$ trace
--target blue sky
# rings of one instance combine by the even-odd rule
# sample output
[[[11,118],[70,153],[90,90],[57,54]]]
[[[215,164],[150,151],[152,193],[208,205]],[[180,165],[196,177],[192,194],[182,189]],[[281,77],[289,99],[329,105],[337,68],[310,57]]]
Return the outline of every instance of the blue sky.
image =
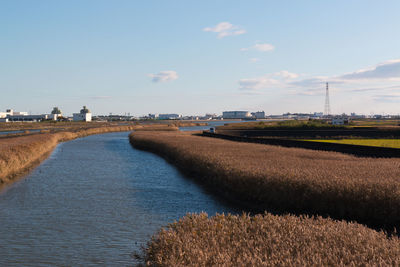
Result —
[[[35,113],[49,113],[53,106],[59,106],[67,115],[77,111],[86,104],[94,114],[119,114],[130,113],[137,116],[149,113],[180,113],[186,115],[200,115],[206,113],[221,113],[225,110],[263,110],[268,114],[323,111],[325,82],[330,82],[331,108],[333,113],[352,112],[368,114],[386,113],[399,114],[400,88],[400,18],[400,1],[216,1],[150,1],[104,1],[100,0],[62,1],[0,0],[0,111],[8,108]]]

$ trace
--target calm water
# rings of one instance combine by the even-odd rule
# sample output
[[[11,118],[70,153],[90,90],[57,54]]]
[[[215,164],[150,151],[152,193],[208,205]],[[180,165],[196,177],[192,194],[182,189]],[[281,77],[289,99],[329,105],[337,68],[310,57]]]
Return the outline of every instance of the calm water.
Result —
[[[0,135],[12,134],[17,133],[24,133],[25,131],[26,130],[15,130],[11,131],[0,131]],[[39,129],[29,129],[26,131],[32,132],[38,132],[41,130]]]
[[[0,266],[131,266],[134,262],[130,255],[148,241],[151,235],[162,226],[179,218],[187,213],[204,211],[211,215],[217,212],[239,212],[212,197],[190,179],[185,178],[172,166],[156,155],[134,149],[130,146],[127,132],[96,135],[60,144],[49,158],[33,171],[29,176],[0,193]]]

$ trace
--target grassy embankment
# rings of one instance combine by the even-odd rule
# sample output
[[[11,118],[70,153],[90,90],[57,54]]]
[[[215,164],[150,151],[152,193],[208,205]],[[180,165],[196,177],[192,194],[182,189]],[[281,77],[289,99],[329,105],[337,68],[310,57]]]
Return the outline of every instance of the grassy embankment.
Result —
[[[0,139],[0,188],[14,181],[19,177],[37,165],[51,153],[58,143],[90,135],[110,132],[127,131],[135,130],[140,131],[145,131],[149,129],[158,130],[166,130],[175,131],[179,128],[165,124],[160,125],[156,124],[142,125],[112,126],[112,124],[104,125],[101,127],[92,127],[97,124],[79,124],[74,124],[63,131],[51,133],[49,130],[44,130],[39,133],[23,136],[18,136]]]
[[[275,129],[273,130],[301,129],[305,130],[312,129],[344,129],[351,128],[351,125],[332,125],[327,122],[323,121],[312,120],[312,121],[285,120],[283,121],[263,121],[247,122],[227,124],[223,126],[218,126],[217,129],[224,130],[269,130]]]
[[[400,162],[396,159],[384,159],[360,158],[339,153],[245,143],[241,143],[218,139],[200,137],[178,132],[168,133],[154,132],[140,133],[132,133],[130,138],[134,147],[154,152],[168,159],[179,168],[190,175],[197,177],[198,181],[234,200],[264,209],[312,214],[327,215],[339,219],[355,220],[375,227],[390,228],[400,225]]]
[[[187,133],[136,132],[129,135],[133,146],[154,152],[166,158],[182,170],[221,193],[228,192],[230,198],[260,206],[267,210],[277,208],[282,211],[291,211],[325,215],[369,223],[377,227],[398,226],[400,219],[400,165],[399,160],[360,158],[332,152],[317,152],[308,150],[243,143],[193,136]],[[329,219],[289,216],[274,216],[266,213],[264,216],[219,216],[208,218],[203,215],[188,215],[155,235],[145,250],[144,257],[148,265],[166,266],[255,265],[361,265],[398,265],[400,260],[400,242],[398,238],[388,238],[385,234],[355,223],[340,222]]]
[[[331,143],[346,144],[359,145],[366,146],[383,147],[396,148],[400,148],[400,139],[328,139],[313,139],[311,140],[305,140],[303,141],[320,142]]]
[[[320,218],[298,217],[289,215],[283,216],[275,216],[267,213],[253,217],[247,216],[217,215],[208,219],[207,214],[187,215],[178,221],[159,231],[152,239],[145,251],[143,259],[147,266],[400,266],[400,241],[398,237],[389,238],[382,232],[377,232],[359,224]]]

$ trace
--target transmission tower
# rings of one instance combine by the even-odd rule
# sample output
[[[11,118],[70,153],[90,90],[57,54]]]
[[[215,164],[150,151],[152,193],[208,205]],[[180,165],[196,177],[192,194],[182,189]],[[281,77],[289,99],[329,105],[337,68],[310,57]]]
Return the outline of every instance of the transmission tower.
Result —
[[[328,82],[327,84],[326,82],[326,90],[325,105],[324,115],[327,116],[329,116],[331,111],[330,110],[329,92]]]

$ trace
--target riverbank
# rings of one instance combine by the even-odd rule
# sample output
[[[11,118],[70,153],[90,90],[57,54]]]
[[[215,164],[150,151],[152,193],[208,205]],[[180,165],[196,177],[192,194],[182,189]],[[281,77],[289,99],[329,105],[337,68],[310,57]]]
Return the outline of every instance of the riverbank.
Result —
[[[196,136],[179,132],[150,132],[142,133],[136,132],[130,135],[130,141],[135,148],[147,150],[158,154],[164,157],[181,170],[219,194],[224,195],[228,198],[262,210],[329,216],[333,218],[359,222],[373,227],[391,230],[400,224],[400,162],[395,159],[384,159],[360,158],[335,152],[313,151],[304,149],[245,143]]]
[[[77,124],[62,131],[54,132],[43,130],[37,133],[20,136],[12,136],[0,138],[0,189],[12,183],[34,168],[49,156],[58,143],[67,141],[86,136],[91,135],[111,132],[130,131],[134,130],[141,131],[146,131],[150,129],[162,131],[178,131],[177,127],[173,125],[159,124],[133,125],[135,124],[122,126],[102,125],[98,127],[93,127],[93,124],[86,125],[82,124]]]
[[[200,183],[205,185],[216,193],[235,201],[251,207],[257,206],[259,210],[274,211],[284,214],[290,212],[329,216],[341,219],[362,221],[377,228],[393,229],[399,223],[400,186],[398,160],[386,159],[359,158],[334,152],[325,152],[256,144],[243,143],[197,136],[188,133],[176,132],[135,132],[130,135],[130,142],[134,147],[155,153],[163,157],[182,171]],[[330,218],[287,215],[273,215],[265,212],[264,215],[249,216],[219,215],[208,218],[206,214],[190,214],[162,229],[154,235],[142,253],[135,256],[149,266],[333,266],[374,265],[395,266],[400,264],[400,240],[396,234],[389,237],[384,231],[377,231],[355,222],[338,221]]]
[[[15,181],[41,163],[51,153],[58,143],[90,135],[111,132],[130,131],[143,126],[137,126],[131,125],[129,126],[114,126],[83,129],[75,129],[75,131],[68,131],[53,133],[40,133],[24,136],[20,136],[0,139],[0,189],[5,186]]]
[[[342,221],[334,221],[330,219],[289,216],[275,216],[267,213],[263,215],[250,216],[218,215],[208,218],[205,213],[196,215],[187,215],[176,222],[161,230],[154,236],[145,250],[143,260],[147,266],[360,266],[398,266],[400,262],[400,241],[398,237],[389,238],[382,232],[378,232],[356,223],[349,223]]]

